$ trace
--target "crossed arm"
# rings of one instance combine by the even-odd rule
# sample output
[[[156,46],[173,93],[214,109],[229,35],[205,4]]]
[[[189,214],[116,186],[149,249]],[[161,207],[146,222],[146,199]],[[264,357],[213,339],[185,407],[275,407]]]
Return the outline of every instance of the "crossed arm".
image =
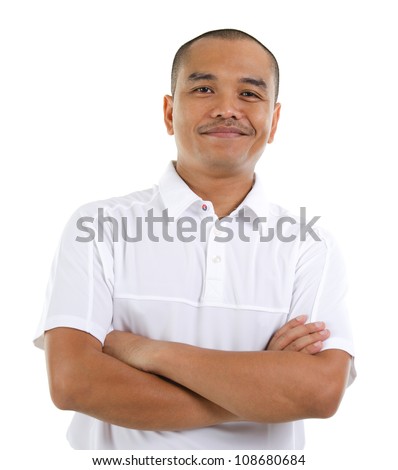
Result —
[[[323,342],[330,334],[323,323],[304,324],[305,316],[289,322],[274,334],[265,352],[232,352],[204,349],[184,344],[153,340],[131,333],[114,331],[108,335],[103,349],[98,340],[84,332],[68,328],[56,328],[45,333],[45,343],[50,389],[54,403],[62,409],[72,409],[111,423],[130,428],[153,430],[172,430],[202,427],[230,421],[282,422],[303,418],[331,416],[337,408],[345,388],[350,358],[344,351],[332,350],[320,352]]]

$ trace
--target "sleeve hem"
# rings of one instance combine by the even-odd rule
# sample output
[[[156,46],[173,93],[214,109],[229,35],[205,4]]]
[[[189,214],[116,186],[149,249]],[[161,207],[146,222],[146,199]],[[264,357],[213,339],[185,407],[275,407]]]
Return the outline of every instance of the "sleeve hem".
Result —
[[[33,340],[34,345],[40,349],[44,349],[44,332],[58,327],[67,327],[77,329],[85,332],[90,334],[100,341],[102,345],[109,330],[106,330],[102,327],[92,322],[87,322],[86,320],[76,317],[67,316],[61,315],[53,316],[47,320],[40,330],[36,334]]]
[[[355,365],[355,355],[353,343],[342,338],[334,338],[329,340],[325,341],[323,351],[331,349],[339,349],[344,351],[351,355],[351,362],[349,375],[347,385],[347,387],[351,385],[354,381],[357,375]]]

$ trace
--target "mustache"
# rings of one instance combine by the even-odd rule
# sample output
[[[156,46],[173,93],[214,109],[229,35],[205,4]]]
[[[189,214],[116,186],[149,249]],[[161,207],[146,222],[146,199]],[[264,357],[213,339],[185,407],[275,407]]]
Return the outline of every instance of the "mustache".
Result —
[[[215,128],[220,127],[229,127],[237,129],[246,135],[254,135],[255,131],[252,127],[243,125],[238,121],[234,119],[229,118],[227,119],[219,119],[205,124],[198,127],[198,133],[205,133],[210,131]]]

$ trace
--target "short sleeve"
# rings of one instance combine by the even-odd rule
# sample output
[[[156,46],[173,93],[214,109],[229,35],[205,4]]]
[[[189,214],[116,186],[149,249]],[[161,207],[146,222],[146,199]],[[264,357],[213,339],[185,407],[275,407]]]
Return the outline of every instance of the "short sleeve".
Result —
[[[332,349],[340,349],[347,352],[354,358],[354,346],[351,326],[346,304],[347,280],[344,262],[341,252],[334,238],[328,233],[321,229],[316,229],[319,240],[311,239],[302,243],[296,269],[293,293],[289,317],[292,318],[302,314],[309,315],[308,321],[323,321],[330,332],[330,336],[324,343],[323,350]],[[349,384],[353,381],[356,375],[353,359],[352,361]]]
[[[101,242],[96,239],[95,234],[96,219],[90,215],[93,208],[88,205],[75,212],[68,222],[64,230],[54,259],[48,284],[42,317],[34,338],[34,343],[37,347],[44,348],[44,331],[59,327],[68,327],[78,329],[91,334],[103,343],[105,337],[111,326],[113,311],[113,263],[112,244],[108,233]],[[82,232],[82,227],[86,227],[86,231]]]

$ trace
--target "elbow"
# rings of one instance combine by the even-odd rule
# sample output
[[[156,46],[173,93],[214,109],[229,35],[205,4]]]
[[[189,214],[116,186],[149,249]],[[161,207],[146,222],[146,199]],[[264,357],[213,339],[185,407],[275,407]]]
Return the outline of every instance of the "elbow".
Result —
[[[71,404],[70,400],[66,397],[63,395],[58,393],[58,392],[54,393],[54,392],[50,390],[51,398],[53,403],[58,409],[63,410],[74,410],[74,408]]]
[[[315,404],[313,410],[314,414],[313,417],[323,419],[332,417],[337,411],[344,395],[348,381],[350,366],[350,356],[343,351],[326,351],[321,353],[328,364],[324,364],[316,376],[316,385],[313,381],[313,403]]]
[[[76,411],[75,406],[71,403],[73,403],[71,399],[68,395],[60,393],[58,391],[54,393],[52,390],[50,393],[53,404],[59,409],[62,410]]]
[[[69,387],[66,387],[64,383],[54,380],[50,381],[50,394],[52,401],[57,408],[61,410],[74,410],[74,404],[73,395]]]
[[[314,418],[323,419],[331,418],[337,412],[338,408],[340,402],[335,400],[327,400],[329,401],[324,401],[317,406],[313,416]]]
[[[47,371],[50,395],[52,400],[56,407],[62,410],[69,410],[78,411],[87,404],[91,397],[89,393],[91,389],[91,378],[93,374],[93,356],[102,351],[101,347],[97,340],[85,333],[80,331],[68,328],[56,328],[45,332],[45,347]]]
[[[56,407],[62,410],[72,410],[76,411],[77,409],[78,385],[79,381],[77,381],[75,376],[67,371],[63,370],[58,370],[57,372],[49,374],[49,386],[51,399]]]
[[[345,388],[345,384],[340,384],[335,382],[333,383],[324,384],[321,390],[319,390],[316,396],[313,401],[314,405],[312,410],[313,418],[326,419],[334,416],[338,409],[344,394]]]

